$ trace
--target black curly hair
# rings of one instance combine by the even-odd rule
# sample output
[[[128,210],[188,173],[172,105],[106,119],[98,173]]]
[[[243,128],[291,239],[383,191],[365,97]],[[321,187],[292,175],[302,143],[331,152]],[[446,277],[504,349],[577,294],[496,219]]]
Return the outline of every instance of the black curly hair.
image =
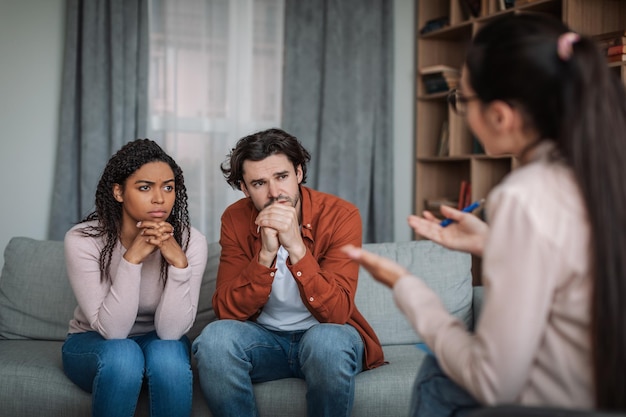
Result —
[[[95,200],[95,210],[78,223],[97,221],[97,225],[87,226],[80,230],[84,235],[92,237],[105,237],[105,245],[100,254],[100,260],[101,280],[110,280],[110,267],[113,250],[120,236],[122,225],[122,205],[114,198],[112,190],[115,184],[119,184],[124,189],[127,178],[144,165],[151,162],[164,162],[168,164],[174,173],[175,187],[175,202],[167,222],[173,226],[174,232],[173,237],[185,252],[190,240],[190,224],[188,208],[188,198],[182,170],[174,160],[156,143],[149,139],[137,139],[126,144],[110,158],[101,176],[96,189]],[[162,256],[161,263],[161,278],[165,284],[167,278],[167,263]]]

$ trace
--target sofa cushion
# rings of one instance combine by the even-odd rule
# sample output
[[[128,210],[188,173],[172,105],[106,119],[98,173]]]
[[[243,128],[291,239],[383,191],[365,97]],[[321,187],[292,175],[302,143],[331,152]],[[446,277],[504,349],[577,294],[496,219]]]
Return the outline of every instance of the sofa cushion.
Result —
[[[215,313],[212,307],[212,297],[215,290],[217,273],[219,262],[221,247],[217,242],[208,243],[208,253],[207,264],[205,268],[200,291],[198,307],[196,317],[194,324],[187,335],[192,341],[198,336],[205,326],[216,319]]]
[[[406,268],[414,275],[422,279],[434,291],[440,295],[447,310],[463,321],[469,327],[473,325],[472,307],[471,255],[446,249],[439,245],[427,240],[406,242],[369,244],[362,246],[367,250],[394,260]],[[397,308],[392,297],[392,293],[388,288],[374,280],[365,269],[360,268],[356,297],[356,305],[375,331],[383,345],[415,343],[422,342],[420,338]]]
[[[384,417],[405,416],[409,415],[412,386],[425,353],[411,345],[402,346],[385,346],[384,351],[385,357],[389,364],[357,374],[355,385],[355,402],[352,412],[352,416],[371,416]],[[286,378],[278,380],[254,384],[255,397],[261,415],[274,416],[282,415],[287,416],[306,416],[306,401],[293,401],[293,398],[306,398],[306,384],[304,380],[293,378]]]
[[[63,241],[43,241],[22,237],[13,237],[4,251],[4,264],[0,281],[0,339],[25,339],[64,340],[68,330],[68,324],[73,314],[76,302],[66,274]]]

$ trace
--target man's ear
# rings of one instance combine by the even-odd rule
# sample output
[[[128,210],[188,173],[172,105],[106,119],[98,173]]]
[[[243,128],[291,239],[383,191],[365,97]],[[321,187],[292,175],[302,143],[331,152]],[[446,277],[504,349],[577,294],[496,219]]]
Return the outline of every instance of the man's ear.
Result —
[[[123,203],[123,195],[121,186],[118,184],[114,184],[112,189],[113,195],[116,200],[121,203]]]
[[[242,181],[240,181],[239,185],[241,190],[244,194],[246,197],[250,197],[250,195],[244,182]]]
[[[296,174],[298,182],[299,185],[302,181],[303,177],[303,172],[301,164],[296,167]]]

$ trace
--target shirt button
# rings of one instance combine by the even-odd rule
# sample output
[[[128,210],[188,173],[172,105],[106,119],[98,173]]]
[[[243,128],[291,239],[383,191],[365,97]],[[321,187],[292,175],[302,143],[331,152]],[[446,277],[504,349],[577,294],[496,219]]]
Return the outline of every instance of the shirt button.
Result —
[[[272,277],[276,276],[275,275],[275,272],[271,272],[270,275]]]
[[[302,275],[302,272],[301,271],[297,271],[296,275],[299,277],[303,276]]]
[[[310,226],[312,225],[308,224],[305,226],[310,229],[312,227]]]
[[[310,297],[309,300],[311,302],[315,301],[314,300],[314,297]]]

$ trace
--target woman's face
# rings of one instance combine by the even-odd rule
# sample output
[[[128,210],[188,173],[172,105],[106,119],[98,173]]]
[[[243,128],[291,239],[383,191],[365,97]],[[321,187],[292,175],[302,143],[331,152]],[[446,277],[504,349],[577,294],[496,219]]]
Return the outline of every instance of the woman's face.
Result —
[[[161,161],[146,163],[127,178],[123,187],[119,184],[115,184],[113,188],[114,198],[122,204],[122,218],[123,224],[135,224],[140,221],[148,220],[157,222],[166,221],[169,217],[175,202],[175,180],[173,171],[167,163]]]
[[[465,105],[466,119],[470,129],[485,149],[486,154],[490,155],[494,155],[494,150],[496,138],[485,118],[485,113],[488,107],[478,99],[469,99]],[[469,98],[476,97],[476,93],[469,84],[467,67],[462,70],[461,83],[461,91],[464,97]]]
[[[519,109],[502,100],[497,100],[487,103],[482,102],[476,95],[469,82],[468,71],[466,67],[462,71],[460,84],[462,95],[467,98],[465,112],[468,126],[483,146],[486,154],[494,156],[509,155],[519,156],[531,143],[535,142],[537,137],[536,132],[524,126],[524,117]]]

